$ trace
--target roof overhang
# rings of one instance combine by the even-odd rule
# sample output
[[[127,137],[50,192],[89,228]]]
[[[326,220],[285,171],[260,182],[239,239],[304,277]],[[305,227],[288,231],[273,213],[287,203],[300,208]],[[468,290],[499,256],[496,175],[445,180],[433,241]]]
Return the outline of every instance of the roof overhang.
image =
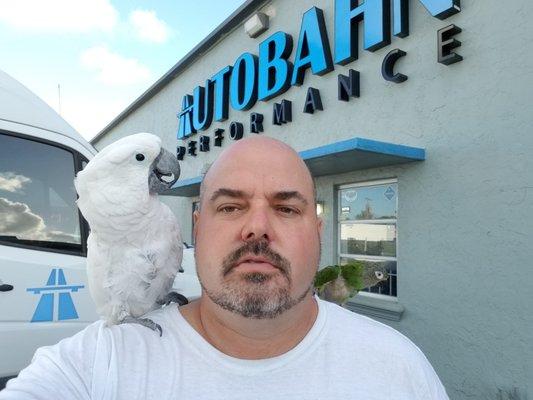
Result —
[[[313,177],[317,177],[327,175],[340,174],[352,171],[425,160],[425,149],[361,138],[354,138],[338,142],[299,152],[299,154],[305,162],[310,170]],[[202,176],[193,178],[179,181],[165,194],[183,197],[198,197]]]

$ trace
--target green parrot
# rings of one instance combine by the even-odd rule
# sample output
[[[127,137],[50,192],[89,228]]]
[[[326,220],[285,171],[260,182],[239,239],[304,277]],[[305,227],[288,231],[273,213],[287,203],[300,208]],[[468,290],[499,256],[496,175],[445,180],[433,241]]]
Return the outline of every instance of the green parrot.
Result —
[[[359,261],[354,261],[345,265],[335,265],[326,267],[318,271],[315,277],[314,286],[319,297],[325,300],[344,306],[348,299],[357,294],[359,290],[372,287],[379,283],[388,279],[388,274],[384,267],[381,263]]]

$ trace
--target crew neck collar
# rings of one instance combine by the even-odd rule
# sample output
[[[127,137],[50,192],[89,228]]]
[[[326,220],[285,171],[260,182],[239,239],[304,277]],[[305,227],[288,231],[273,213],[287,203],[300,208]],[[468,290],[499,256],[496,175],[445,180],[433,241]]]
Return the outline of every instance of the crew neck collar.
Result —
[[[178,307],[176,305],[177,318],[172,318],[175,322],[176,328],[180,337],[189,342],[198,353],[209,362],[216,362],[240,374],[248,375],[252,375],[279,368],[298,358],[303,354],[308,352],[320,342],[324,335],[327,316],[327,309],[326,304],[319,299],[315,297],[318,307],[318,311],[316,319],[311,328],[301,341],[294,347],[287,352],[278,356],[264,359],[252,360],[236,358],[223,353],[212,345],[197,332],[182,315]]]

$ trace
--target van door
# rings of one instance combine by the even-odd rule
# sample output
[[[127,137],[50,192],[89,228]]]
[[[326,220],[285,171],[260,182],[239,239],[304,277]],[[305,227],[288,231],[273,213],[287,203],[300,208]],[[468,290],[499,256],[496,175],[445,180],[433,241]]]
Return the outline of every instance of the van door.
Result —
[[[15,375],[29,363],[37,347],[56,343],[62,338],[73,334],[98,318],[87,287],[86,268],[86,248],[87,226],[78,210],[75,202],[77,197],[73,182],[76,172],[81,168],[82,158],[73,150],[56,144],[6,132],[0,133],[0,377]]]

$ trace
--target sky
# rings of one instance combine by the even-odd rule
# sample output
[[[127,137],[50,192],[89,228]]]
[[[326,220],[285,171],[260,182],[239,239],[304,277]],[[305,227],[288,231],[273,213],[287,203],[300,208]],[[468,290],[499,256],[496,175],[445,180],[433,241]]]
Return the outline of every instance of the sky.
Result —
[[[89,140],[163,75],[188,52],[242,4],[246,0],[155,0],[151,1],[131,0],[0,0],[0,69],[19,81],[43,99],[80,133]]]

